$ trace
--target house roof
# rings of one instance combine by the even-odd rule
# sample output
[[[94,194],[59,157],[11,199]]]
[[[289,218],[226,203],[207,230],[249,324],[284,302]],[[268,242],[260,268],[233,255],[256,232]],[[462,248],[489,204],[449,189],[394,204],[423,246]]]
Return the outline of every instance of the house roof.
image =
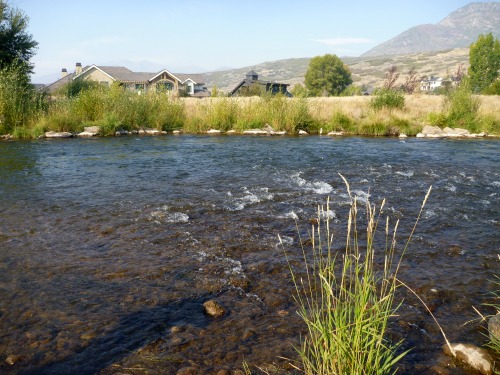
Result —
[[[97,69],[114,81],[118,81],[124,83],[147,83],[163,73],[167,73],[183,85],[189,79],[197,85],[203,85],[205,82],[205,77],[201,74],[192,74],[170,73],[168,70],[164,69],[159,72],[134,72],[125,67],[119,66],[102,66],[92,65],[84,67],[81,73],[77,75],[74,73],[70,73],[51,84],[47,86],[48,90],[53,91],[57,90],[60,87],[70,82],[71,80],[86,74],[92,69]]]
[[[282,83],[281,83],[274,81],[257,80],[253,80],[246,78],[236,85],[236,87],[228,94],[232,96],[241,88],[244,87],[248,87],[254,84],[257,84],[265,86],[270,85],[290,86],[290,84]],[[252,75],[249,71],[246,76]],[[257,73],[255,73],[252,69],[253,75],[257,75]]]

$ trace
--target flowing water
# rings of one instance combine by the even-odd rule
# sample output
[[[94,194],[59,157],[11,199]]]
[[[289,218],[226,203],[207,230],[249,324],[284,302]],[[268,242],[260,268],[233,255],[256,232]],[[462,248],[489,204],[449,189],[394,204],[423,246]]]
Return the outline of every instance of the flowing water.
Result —
[[[349,198],[339,172],[349,181],[353,195],[377,204],[386,197],[384,216],[401,220],[398,236],[401,248],[413,225],[428,187],[434,187],[401,268],[400,277],[427,302],[451,340],[484,344],[484,322],[463,323],[478,317],[471,307],[491,313],[483,304],[491,301],[492,281],[499,271],[500,175],[500,143],[496,140],[437,140],[378,138],[189,136],[129,137],[0,143],[0,374],[76,373],[80,374],[157,373],[173,374],[189,366],[204,374],[243,368],[243,363],[293,373],[290,359],[298,358],[294,350],[307,330],[296,314],[293,285],[284,250],[296,272],[301,273],[300,235],[306,238],[318,206],[331,197],[329,217],[340,233],[345,229]],[[443,362],[441,351],[444,339],[423,306],[404,290],[400,315],[391,321],[390,333],[393,339],[404,339],[403,349],[413,348],[401,363],[401,373],[423,373],[434,364]],[[213,318],[204,313],[202,304],[215,298],[227,311],[222,318]]]

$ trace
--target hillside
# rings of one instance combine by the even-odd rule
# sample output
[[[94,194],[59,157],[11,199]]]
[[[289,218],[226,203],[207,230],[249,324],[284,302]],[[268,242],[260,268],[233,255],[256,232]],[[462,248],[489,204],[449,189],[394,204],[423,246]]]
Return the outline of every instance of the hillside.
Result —
[[[355,57],[343,58],[344,62],[348,65],[352,72],[353,80],[356,85],[366,85],[370,87],[380,86],[388,69],[393,65],[397,66],[403,80],[406,72],[414,67],[420,75],[427,75],[444,76],[455,73],[460,64],[468,65],[469,48],[462,48],[445,51],[418,53],[403,55],[376,57]],[[310,58],[296,58],[262,63],[238,69],[206,73],[207,83],[209,88],[215,87],[227,93],[242,80],[248,71],[253,70],[259,74],[261,79],[290,83],[292,88],[296,83],[302,83],[309,64]]]
[[[492,32],[494,36],[500,37],[500,2],[489,2],[487,3],[471,3],[453,12],[437,24],[418,25],[375,47],[362,55],[363,57],[376,56],[383,56],[401,54],[408,54],[467,47],[476,40],[479,35]]]

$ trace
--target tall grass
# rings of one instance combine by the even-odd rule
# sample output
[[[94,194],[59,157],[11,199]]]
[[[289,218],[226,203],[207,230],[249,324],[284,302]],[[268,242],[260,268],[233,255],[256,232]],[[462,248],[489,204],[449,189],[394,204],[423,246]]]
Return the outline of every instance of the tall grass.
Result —
[[[233,130],[241,132],[245,130],[259,128],[269,125],[275,130],[295,134],[301,129],[313,134],[342,131],[348,134],[375,136],[414,135],[420,132],[424,125],[429,123],[441,126],[465,127],[474,132],[483,132],[500,135],[500,97],[490,96],[470,97],[458,90],[452,98],[444,99],[440,96],[420,95],[405,96],[405,107],[374,108],[372,104],[375,99],[367,97],[291,98],[280,96],[247,97],[243,98],[214,97],[204,99],[176,98],[163,94],[148,93],[140,95],[117,86],[106,88],[99,85],[79,85],[70,92],[62,89],[64,95],[48,100],[45,94],[34,91],[32,85],[26,85],[15,72],[1,71],[0,76],[0,135],[10,133],[18,137],[36,137],[49,130],[58,131],[81,132],[85,126],[100,125],[102,135],[113,135],[118,130],[138,130],[142,128],[153,128],[164,131],[181,130],[187,133],[202,133],[214,128],[223,132]]]
[[[22,135],[29,132],[28,129],[33,126],[46,109],[46,102],[44,93],[36,91],[34,87],[29,83],[28,78],[22,65],[14,63],[13,65],[0,70],[0,135],[12,133]]]
[[[290,268],[296,291],[296,299],[299,314],[307,326],[308,333],[302,340],[301,346],[297,349],[305,374],[331,375],[336,374],[386,374],[395,372],[398,363],[408,352],[398,352],[401,342],[392,342],[386,337],[390,318],[393,317],[399,306],[395,299],[395,292],[399,284],[397,278],[402,258],[407,248],[419,219],[419,215],[402,251],[397,256],[396,241],[396,234],[399,221],[396,222],[391,233],[388,217],[385,222],[385,248],[379,254],[375,248],[375,236],[382,214],[385,201],[377,208],[367,200],[363,217],[357,199],[352,195],[348,182],[344,179],[351,202],[343,253],[334,252],[337,241],[329,217],[329,202],[323,207],[318,207],[317,224],[313,225],[310,237],[312,248],[311,255],[302,245],[302,254],[305,265],[305,276],[301,277]],[[363,218],[367,222],[364,232],[357,225]],[[422,205],[421,212],[430,193],[430,188]],[[379,269],[377,259],[382,259],[383,266]]]
[[[46,130],[77,132],[82,131],[85,126],[95,125],[100,126],[102,135],[113,135],[118,129],[129,130],[138,130],[142,128],[153,128],[166,131],[182,128],[185,121],[184,103],[180,100],[163,94],[147,94],[139,95],[116,86],[109,88],[94,86],[88,89],[80,91],[77,95],[70,98],[58,98],[52,101],[47,115],[39,121],[38,126]]]
[[[241,131],[263,127],[267,124],[276,130],[283,130],[289,133],[294,133],[300,129],[310,129],[315,128],[315,122],[309,111],[306,99],[290,99],[280,95],[273,96],[268,95],[261,97],[251,97],[235,98],[219,97],[202,100],[196,105],[190,105],[184,130],[190,132],[202,132],[212,129],[223,131],[235,130]]]

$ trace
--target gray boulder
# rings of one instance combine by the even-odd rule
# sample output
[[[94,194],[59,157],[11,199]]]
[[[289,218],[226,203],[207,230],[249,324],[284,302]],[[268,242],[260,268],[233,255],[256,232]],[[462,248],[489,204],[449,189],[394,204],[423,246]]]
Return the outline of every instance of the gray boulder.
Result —
[[[69,132],[58,132],[50,131],[45,133],[45,137],[48,138],[69,138],[73,136],[73,134]]]
[[[470,133],[468,130],[460,128],[455,128],[445,127],[443,130],[449,138],[450,137],[466,137],[470,135]]]
[[[447,133],[437,126],[425,125],[421,132],[421,134],[422,134],[427,137],[446,137],[447,135]]]
[[[484,375],[491,375],[493,372],[493,361],[491,357],[487,351],[483,349],[471,344],[455,343],[451,343],[449,347],[447,343],[443,346],[443,350],[445,354],[452,356],[472,367],[480,373]]]

